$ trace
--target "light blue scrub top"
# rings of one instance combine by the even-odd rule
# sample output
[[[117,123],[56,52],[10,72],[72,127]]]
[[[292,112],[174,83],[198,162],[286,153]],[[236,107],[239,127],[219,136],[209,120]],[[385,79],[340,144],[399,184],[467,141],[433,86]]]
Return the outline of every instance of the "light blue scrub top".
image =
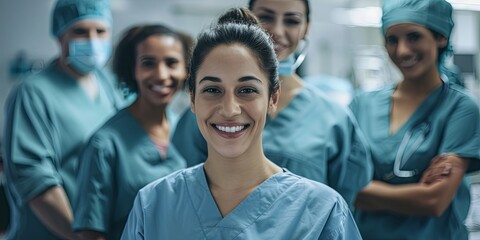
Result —
[[[358,191],[368,184],[372,180],[373,169],[368,148],[354,118],[350,111],[329,100],[313,86],[306,85],[285,108],[281,110],[274,119],[268,118],[263,134],[263,145],[265,156],[276,164],[286,168],[294,173],[328,185],[340,193],[351,207]],[[173,140],[187,160],[190,167],[206,160],[207,146],[198,128],[194,114],[188,110],[179,122]]]
[[[220,239],[224,240],[233,239],[328,239],[361,239],[360,235],[347,205],[339,194],[323,184],[300,177],[289,172],[278,173],[267,179],[245,199],[231,212],[223,218],[210,191],[202,163],[192,168],[181,170],[148,185],[139,191],[121,239]]]
[[[480,165],[480,125],[479,108],[475,100],[453,85],[444,84],[444,91],[441,86],[428,96],[425,100],[401,128],[393,135],[389,134],[391,102],[391,96],[394,90],[393,86],[383,90],[361,94],[352,101],[351,108],[368,140],[372,150],[372,156],[375,166],[375,174],[374,178],[392,184],[400,184],[417,183],[433,157],[443,153],[453,153],[465,158],[471,158],[469,171],[478,170]],[[441,217],[424,217],[408,216],[384,212],[367,212],[357,211],[355,215],[360,230],[364,239],[467,239],[468,233],[464,223],[470,204],[470,198],[468,186],[464,180],[460,186],[451,204]],[[425,140],[405,163],[402,170],[410,170],[417,169],[420,173],[413,177],[397,177],[387,180],[383,178],[393,170],[394,162],[400,143],[408,130],[415,129],[406,151],[410,151],[414,142],[419,136],[419,130],[429,121],[430,129]]]
[[[177,152],[174,145],[170,144],[167,150],[166,158],[162,157],[148,134],[126,108],[119,112],[94,134],[81,154],[77,179],[78,192],[74,207],[74,220],[73,227],[75,231],[82,230],[92,230],[104,233],[107,239],[119,239],[121,235],[138,190],[154,180],[186,167],[186,163],[182,156]]]
[[[71,202],[75,197],[75,176],[79,152],[92,133],[114,114],[116,107],[120,105],[119,99],[109,81],[103,73],[97,72],[98,97],[93,101],[76,80],[59,69],[58,64],[54,62],[43,71],[26,79],[12,91],[6,103],[3,141],[4,145],[4,161],[7,196],[11,210],[11,225],[6,239],[57,239],[36,217],[28,205],[28,201],[54,186],[62,186]]]

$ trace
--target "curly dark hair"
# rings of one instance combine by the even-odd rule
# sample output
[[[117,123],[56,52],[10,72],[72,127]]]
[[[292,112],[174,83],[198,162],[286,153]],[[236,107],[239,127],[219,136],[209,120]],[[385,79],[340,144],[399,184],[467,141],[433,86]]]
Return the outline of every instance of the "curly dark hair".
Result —
[[[114,72],[118,79],[119,83],[125,85],[130,92],[136,93],[138,90],[138,86],[135,77],[135,71],[136,49],[137,45],[152,35],[165,36],[172,36],[181,42],[184,54],[184,58],[187,70],[188,73],[191,53],[194,42],[192,38],[187,34],[175,31],[163,25],[157,24],[152,25],[141,25],[132,27],[126,31],[115,49],[112,66]]]

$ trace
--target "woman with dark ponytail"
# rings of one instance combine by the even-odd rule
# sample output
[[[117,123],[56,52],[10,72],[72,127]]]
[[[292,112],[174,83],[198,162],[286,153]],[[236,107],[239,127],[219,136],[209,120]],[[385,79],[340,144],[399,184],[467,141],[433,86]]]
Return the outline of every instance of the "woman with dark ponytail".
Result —
[[[191,110],[195,113],[199,129],[207,144],[208,154],[206,161],[196,166],[175,172],[148,185],[139,191],[121,239],[361,239],[347,205],[340,195],[325,185],[296,175],[276,165],[264,155],[262,145],[262,134],[268,114],[276,112],[279,95],[278,64],[271,39],[258,24],[256,18],[246,9],[235,8],[222,15],[217,23],[200,35],[193,53],[188,82],[191,99]]]
[[[370,182],[373,174],[373,170],[368,146],[353,116],[350,111],[339,106],[330,100],[315,87],[306,83],[295,71],[302,61],[303,57],[296,56],[299,49],[304,56],[306,52],[301,43],[307,43],[306,38],[310,24],[310,6],[308,0],[250,0],[249,9],[258,19],[260,25],[271,38],[273,42],[278,66],[279,79],[281,83],[281,91],[276,113],[268,114],[266,126],[263,131],[263,148],[266,156],[274,163],[289,170],[296,174],[328,185],[341,194],[352,209],[356,194]],[[177,129],[171,141],[177,144],[181,153],[187,161],[189,167],[205,161],[207,153],[207,145],[201,135],[195,123],[195,117],[190,111],[186,111],[179,121]]]

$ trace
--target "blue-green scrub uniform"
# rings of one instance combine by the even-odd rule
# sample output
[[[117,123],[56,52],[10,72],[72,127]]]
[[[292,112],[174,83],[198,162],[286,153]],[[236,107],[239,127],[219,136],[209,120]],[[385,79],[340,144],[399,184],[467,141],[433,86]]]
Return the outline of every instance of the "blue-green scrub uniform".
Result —
[[[281,110],[274,119],[268,118],[263,134],[263,142],[264,152],[268,159],[294,173],[328,185],[340,193],[351,207],[357,193],[372,180],[373,169],[368,148],[362,135],[359,131],[357,124],[350,111],[330,101],[313,86],[306,85],[285,108]],[[178,123],[173,140],[187,160],[190,167],[206,160],[207,146],[198,128],[195,116],[188,110]]]
[[[287,171],[273,175],[261,184],[234,209],[223,218],[210,191],[202,163],[192,168],[181,170],[148,185],[139,191],[121,239],[220,239],[225,240],[234,239],[238,240],[247,239],[349,239],[353,240],[361,238],[347,205],[340,195],[323,184],[300,177]]]
[[[60,69],[56,60],[43,71],[26,79],[15,88],[10,94],[6,104],[5,114],[6,118],[3,138],[4,146],[4,161],[7,195],[12,212],[11,225],[6,239],[57,239],[37,218],[28,206],[28,202],[51,187],[58,186],[63,187],[70,201],[75,198],[75,176],[79,152],[92,133],[113,115],[120,103],[117,95],[106,75],[99,71],[95,73],[98,87],[98,95],[95,99],[91,99],[77,81]]]
[[[94,134],[84,149],[80,158],[79,172],[77,177],[78,191],[77,197],[74,203],[74,221],[73,226],[74,230],[92,230],[104,233],[107,239],[119,239],[134,201],[135,196],[140,189],[152,181],[165,176],[175,171],[186,167],[186,162],[171,143],[167,150],[166,158],[161,157],[160,152],[145,130],[126,108],[119,112]]]
[[[401,128],[395,134],[389,134],[391,103],[391,97],[394,90],[393,86],[379,91],[364,93],[356,97],[351,104],[351,108],[370,144],[372,151],[372,157],[375,167],[374,179],[379,180],[392,184],[400,184],[417,183],[421,177],[423,171],[428,167],[431,160],[436,156],[443,153],[453,153],[464,158],[471,158],[469,171],[478,170],[480,161],[480,125],[479,108],[475,100],[453,85],[444,84],[427,97],[419,107]],[[467,239],[468,233],[464,225],[470,202],[468,185],[464,181],[460,186],[450,206],[440,217],[427,217],[409,216],[384,212],[368,212],[358,211],[355,216],[362,235],[365,239]],[[405,171],[417,169],[418,174],[412,177],[391,177],[397,152],[404,135],[412,129],[412,137],[404,152],[406,153],[416,149],[410,158],[404,160],[401,170]],[[422,134],[426,139],[419,145],[414,143]],[[430,131],[425,131],[427,124]]]

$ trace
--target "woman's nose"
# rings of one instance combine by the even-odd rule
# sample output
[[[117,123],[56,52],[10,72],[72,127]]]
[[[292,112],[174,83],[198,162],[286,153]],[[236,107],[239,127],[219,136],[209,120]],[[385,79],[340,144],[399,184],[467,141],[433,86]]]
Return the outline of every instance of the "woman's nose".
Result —
[[[164,64],[163,63],[159,63],[155,72],[156,73],[156,77],[161,80],[168,80],[169,78],[169,71],[168,67]]]
[[[224,98],[222,100],[220,112],[221,115],[226,118],[231,118],[235,116],[240,114],[241,112],[240,104],[239,103],[235,97],[234,94],[226,94]]]
[[[398,56],[401,56],[410,55],[412,51],[407,41],[405,40],[399,40],[398,42],[396,51]]]

